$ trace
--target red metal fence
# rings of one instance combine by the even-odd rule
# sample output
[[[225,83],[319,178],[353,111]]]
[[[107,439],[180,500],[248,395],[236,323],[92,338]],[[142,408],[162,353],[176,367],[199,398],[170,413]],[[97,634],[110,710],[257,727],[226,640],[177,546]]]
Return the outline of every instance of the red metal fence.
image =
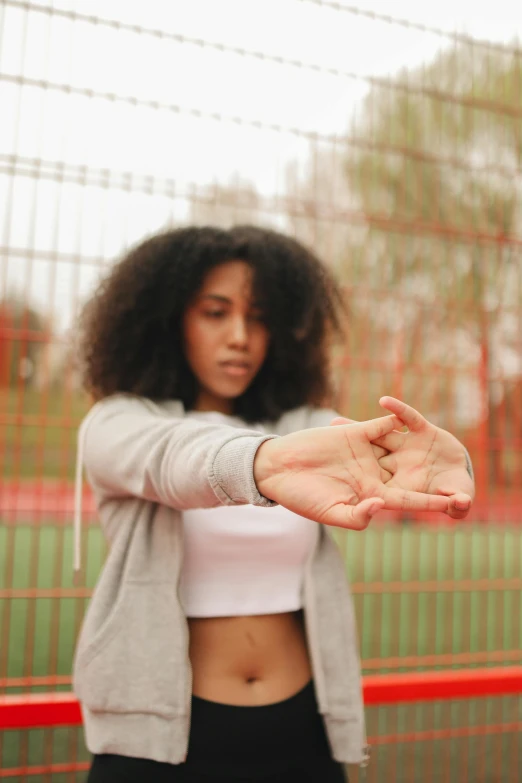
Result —
[[[474,458],[478,495],[470,520],[453,525],[441,517],[382,518],[362,535],[339,534],[355,596],[365,674],[369,731],[375,749],[368,780],[506,782],[519,780],[522,547],[522,208],[522,49],[512,39],[517,20],[507,21],[509,46],[339,3],[317,0],[167,4],[103,3],[95,11],[72,1],[39,2],[0,2],[0,205],[0,515],[0,727],[0,778],[79,781],[88,761],[80,729],[62,722],[77,723],[78,710],[68,695],[74,640],[106,551],[86,489],[83,584],[72,585],[71,485],[77,425],[86,408],[70,346],[75,315],[105,266],[132,242],[169,224],[253,222],[286,230],[312,245],[335,271],[345,289],[350,311],[346,343],[334,353],[339,409],[354,419],[377,415],[379,395],[398,394],[464,440]],[[59,726],[53,699],[62,700]]]
[[[363,683],[364,700],[368,708],[392,704],[441,702],[449,700],[515,696],[522,694],[522,667],[507,667],[502,669],[461,670],[429,673],[366,676]],[[71,693],[47,693],[43,694],[0,697],[0,730],[20,730],[65,727],[81,725],[80,706]],[[467,726],[453,726],[437,730],[413,731],[368,737],[368,741],[372,747],[431,741],[516,734],[522,730],[522,719],[491,725]],[[0,770],[0,778],[71,772],[82,772],[88,769],[89,761],[75,762],[20,767]]]

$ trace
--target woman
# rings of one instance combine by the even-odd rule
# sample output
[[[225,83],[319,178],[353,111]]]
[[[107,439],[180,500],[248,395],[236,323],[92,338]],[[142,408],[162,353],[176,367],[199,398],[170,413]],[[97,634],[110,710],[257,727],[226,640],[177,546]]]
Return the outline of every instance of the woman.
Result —
[[[94,755],[88,783],[131,781],[343,781],[343,764],[367,762],[354,616],[341,557],[326,529],[329,525],[362,529],[380,508],[440,510],[458,518],[468,512],[473,490],[465,449],[451,435],[430,425],[416,411],[389,397],[381,401],[393,415],[355,425],[324,406],[329,394],[328,347],[331,334],[337,328],[340,297],[326,270],[312,254],[289,237],[252,227],[179,229],[144,241],[112,269],[89,304],[83,318],[82,345],[86,387],[97,401],[79,429],[79,468],[85,465],[111,549],[84,621],[75,659],[74,686],[82,705],[88,747]],[[405,422],[411,431],[399,433]]]

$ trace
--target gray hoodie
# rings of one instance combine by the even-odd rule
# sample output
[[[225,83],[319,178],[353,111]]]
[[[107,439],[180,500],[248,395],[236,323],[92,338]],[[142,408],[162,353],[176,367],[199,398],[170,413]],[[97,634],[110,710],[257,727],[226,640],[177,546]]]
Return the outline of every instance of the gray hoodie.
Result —
[[[87,745],[92,754],[112,753],[176,764],[185,761],[188,746],[192,687],[187,623],[178,598],[178,585],[183,557],[181,510],[239,504],[275,505],[259,494],[253,478],[253,459],[260,444],[269,438],[312,427],[327,426],[336,412],[303,407],[286,413],[279,420],[256,427],[237,421],[237,426],[200,422],[187,417],[179,400],[160,404],[130,395],[116,395],[95,404],[82,423],[79,434],[79,476],[84,465],[94,493],[101,523],[110,545],[109,553],[85,617],[75,656],[73,684],[82,706]],[[304,615],[316,695],[334,758],[342,763],[363,764],[367,761],[359,660],[353,607],[342,558],[326,527],[320,526],[319,540],[306,568],[304,583]]]

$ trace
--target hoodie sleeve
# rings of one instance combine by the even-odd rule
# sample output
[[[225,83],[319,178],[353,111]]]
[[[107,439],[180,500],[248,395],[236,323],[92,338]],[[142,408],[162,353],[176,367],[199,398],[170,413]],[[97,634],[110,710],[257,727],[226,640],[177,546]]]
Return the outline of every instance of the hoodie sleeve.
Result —
[[[94,490],[106,497],[137,497],[179,509],[208,508],[220,505],[249,504],[260,506],[277,505],[258,492],[253,475],[253,461],[261,443],[277,435],[264,435],[248,429],[240,429],[221,424],[207,424],[180,417],[164,416],[141,398],[116,396],[97,403],[82,422],[79,433],[79,447],[82,461]]]

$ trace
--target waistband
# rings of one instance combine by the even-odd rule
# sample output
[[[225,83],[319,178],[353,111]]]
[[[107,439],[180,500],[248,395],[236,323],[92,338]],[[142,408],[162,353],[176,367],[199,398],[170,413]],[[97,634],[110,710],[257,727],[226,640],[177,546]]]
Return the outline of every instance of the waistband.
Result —
[[[232,712],[241,711],[248,711],[255,710],[260,714],[264,711],[268,712],[277,709],[293,709],[296,705],[308,703],[312,701],[316,704],[314,683],[311,679],[303,688],[293,695],[283,700],[269,703],[265,705],[233,705],[209,700],[192,694],[192,702],[193,706],[205,707],[209,709],[218,708],[223,713],[229,710]]]
[[[203,772],[213,769],[237,776],[239,770],[256,768],[263,774],[302,762],[304,758],[330,758],[330,752],[322,718],[318,711],[313,681],[310,681],[302,690],[285,700],[261,706],[240,706],[217,703],[193,696],[192,714],[187,764]]]

